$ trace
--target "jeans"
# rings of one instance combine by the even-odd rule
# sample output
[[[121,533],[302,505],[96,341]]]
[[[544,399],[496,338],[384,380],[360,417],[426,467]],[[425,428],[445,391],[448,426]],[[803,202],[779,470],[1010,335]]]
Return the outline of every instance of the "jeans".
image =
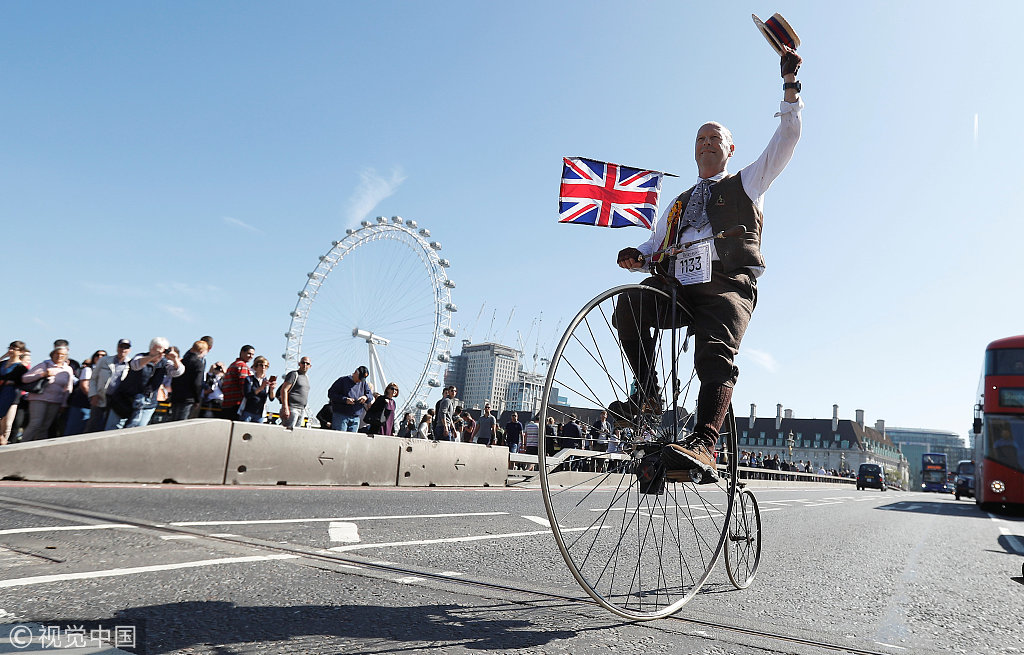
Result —
[[[156,406],[152,408],[134,410],[129,418],[122,418],[115,412],[111,410],[107,419],[106,430],[147,426],[156,410]]]
[[[519,451],[520,443],[517,441],[513,442],[508,442],[507,445],[510,453],[518,453]]]
[[[191,399],[178,402],[172,404],[168,421],[172,421],[187,420],[190,416],[196,401]]]
[[[246,411],[242,411],[240,420],[244,422],[264,423],[267,420],[263,414],[259,414]]]
[[[149,425],[152,418],[157,408],[153,406],[153,408],[134,410],[132,415],[128,420],[125,426],[127,428],[146,426]]]
[[[128,420],[127,418],[123,418],[111,409],[108,412],[107,420],[103,430],[121,429],[125,427]]]
[[[104,431],[106,424],[108,412],[109,410],[105,407],[92,407],[90,411],[90,415],[88,423],[85,429],[85,433],[91,433]]]
[[[332,429],[336,431],[341,431],[354,433],[358,431],[360,421],[360,417],[356,416],[350,416],[332,412]]]
[[[302,417],[305,411],[305,407],[293,405],[289,407],[290,411],[289,418],[281,423],[286,429],[292,429],[297,426],[302,426]]]
[[[84,432],[90,417],[90,408],[72,407],[68,407],[64,435],[68,436],[80,434]]]

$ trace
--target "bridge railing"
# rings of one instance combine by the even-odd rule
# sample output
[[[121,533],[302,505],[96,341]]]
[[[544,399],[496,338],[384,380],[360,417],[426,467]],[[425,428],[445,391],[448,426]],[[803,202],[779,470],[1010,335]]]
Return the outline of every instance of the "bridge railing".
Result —
[[[855,479],[825,474],[807,473],[803,472],[783,471],[752,467],[738,467],[739,480],[750,481],[788,481],[802,483],[823,483],[841,485],[852,485],[856,483]],[[522,453],[509,453],[509,481],[518,483],[536,480],[538,473],[539,456]],[[548,465],[556,467],[563,464],[571,457],[586,457],[592,463],[604,460],[629,460],[629,455],[578,449],[562,449],[552,456],[546,458]],[[724,470],[724,466],[719,465],[719,470]]]

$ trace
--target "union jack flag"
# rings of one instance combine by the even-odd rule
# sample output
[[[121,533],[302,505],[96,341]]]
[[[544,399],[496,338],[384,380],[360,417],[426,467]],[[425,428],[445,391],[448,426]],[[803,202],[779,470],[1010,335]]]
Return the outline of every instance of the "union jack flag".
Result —
[[[564,157],[559,202],[560,223],[572,223],[616,228],[631,226],[651,227],[656,217],[658,200],[664,172],[645,170],[578,157]]]

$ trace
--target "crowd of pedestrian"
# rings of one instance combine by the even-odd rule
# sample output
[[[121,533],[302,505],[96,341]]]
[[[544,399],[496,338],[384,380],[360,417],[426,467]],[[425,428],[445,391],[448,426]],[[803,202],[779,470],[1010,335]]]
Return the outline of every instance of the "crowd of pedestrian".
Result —
[[[68,340],[58,339],[45,360],[33,366],[31,351],[22,340],[12,341],[0,362],[0,445],[148,425],[155,420],[178,421],[194,418],[215,418],[262,423],[268,420],[268,403],[274,399],[282,403],[278,414],[283,425],[290,428],[300,423],[305,413],[308,397],[310,359],[303,356],[296,369],[287,373],[279,387],[277,377],[269,374],[269,359],[257,355],[251,344],[242,347],[237,358],[229,365],[217,360],[207,367],[207,359],[215,340],[204,335],[183,353],[162,336],[151,339],[146,350],[132,354],[133,343],[128,339],[119,339],[112,355],[102,348],[80,363],[70,357]],[[159,406],[168,408],[157,418]]]
[[[742,450],[737,464],[742,468],[764,469],[768,471],[774,471],[826,475],[841,477],[841,472],[835,469],[826,469],[822,466],[813,466],[810,460],[802,461],[788,461],[781,458],[778,453],[766,455],[762,450],[757,452]],[[746,476],[757,478],[772,479],[771,474],[758,472]]]

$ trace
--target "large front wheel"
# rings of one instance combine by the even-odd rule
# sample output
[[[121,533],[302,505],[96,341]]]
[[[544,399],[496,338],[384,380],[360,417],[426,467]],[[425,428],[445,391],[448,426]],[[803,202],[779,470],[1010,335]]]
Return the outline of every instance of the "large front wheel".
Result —
[[[735,419],[730,406],[717,446],[717,475],[665,472],[658,453],[666,444],[683,440],[694,430],[697,387],[690,348],[686,346],[686,307],[674,304],[670,293],[636,284],[612,289],[589,302],[572,320],[553,355],[546,382],[540,424],[551,424],[556,436],[542,435],[539,446],[540,478],[549,521],[556,543],[573,576],[590,596],[607,609],[625,618],[644,620],[667,616],[677,611],[697,593],[709,577],[725,543],[736,486],[737,440]],[[622,320],[636,320],[655,307],[662,329],[653,330],[653,348],[647,351],[659,381],[658,397],[645,396],[617,336]],[[582,427],[582,439],[556,435],[574,418]],[[592,428],[603,410],[613,427],[611,435]],[[615,310],[625,301],[630,312]]]

